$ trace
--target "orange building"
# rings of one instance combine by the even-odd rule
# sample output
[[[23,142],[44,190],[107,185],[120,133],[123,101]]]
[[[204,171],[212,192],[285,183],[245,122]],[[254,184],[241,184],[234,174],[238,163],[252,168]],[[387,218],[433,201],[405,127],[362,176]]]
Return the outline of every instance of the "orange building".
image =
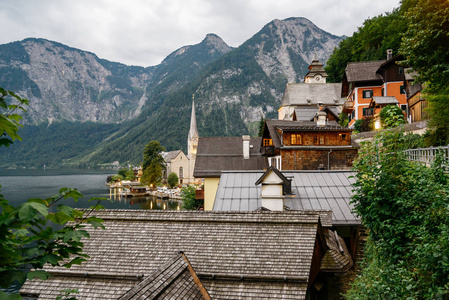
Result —
[[[404,112],[407,118],[408,107],[404,79],[404,68],[396,63],[404,58],[400,55],[393,58],[391,48],[387,52],[387,59],[374,61],[348,63],[343,77],[342,88],[342,97],[346,98],[342,111],[348,113],[349,117],[349,126],[352,127],[355,121],[367,117],[371,117],[375,113],[372,106],[373,98],[377,99],[376,103],[387,102],[391,102],[391,96],[397,100],[397,104]]]

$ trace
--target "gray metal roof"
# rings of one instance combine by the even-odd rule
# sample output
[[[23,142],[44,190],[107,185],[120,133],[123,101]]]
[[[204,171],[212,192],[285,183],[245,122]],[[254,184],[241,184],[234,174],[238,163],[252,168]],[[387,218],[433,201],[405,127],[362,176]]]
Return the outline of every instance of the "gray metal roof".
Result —
[[[341,98],[341,83],[310,84],[306,83],[288,83],[284,92],[284,97],[283,95],[281,106],[293,106],[302,105],[300,106],[314,105],[316,106],[319,102],[325,105],[341,105],[344,103],[344,99]]]
[[[284,198],[284,205],[293,210],[332,210],[332,225],[359,225],[361,220],[352,213],[353,205],[349,203],[351,198],[353,188],[354,178],[349,178],[355,174],[349,171],[282,171],[285,177],[292,179],[292,191],[294,196]],[[263,175],[265,171],[245,172],[222,172],[213,208],[214,211],[253,211],[261,207],[262,203],[261,194],[261,185],[257,186],[255,184],[258,179]]]

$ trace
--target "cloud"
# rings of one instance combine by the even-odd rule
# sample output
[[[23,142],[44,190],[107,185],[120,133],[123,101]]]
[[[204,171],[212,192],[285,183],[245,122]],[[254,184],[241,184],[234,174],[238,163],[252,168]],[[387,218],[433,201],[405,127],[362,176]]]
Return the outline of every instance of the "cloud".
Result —
[[[158,64],[170,53],[183,46],[199,43],[207,33],[215,33],[231,46],[238,46],[255,34],[266,24],[275,19],[283,19],[291,17],[306,17],[322,29],[336,35],[350,35],[360,27],[365,19],[390,11],[399,5],[399,1],[381,0],[321,0],[309,1],[287,0],[250,0],[246,1],[236,0],[136,0],[130,1],[108,0],[39,0],[3,0],[0,15],[0,44],[21,40],[28,37],[47,38],[77,48],[95,53],[102,58],[127,64],[146,66]]]

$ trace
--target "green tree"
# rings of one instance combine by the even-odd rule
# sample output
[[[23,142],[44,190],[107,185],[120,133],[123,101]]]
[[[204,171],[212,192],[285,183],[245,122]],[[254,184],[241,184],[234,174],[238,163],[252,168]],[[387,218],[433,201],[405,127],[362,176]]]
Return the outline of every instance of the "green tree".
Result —
[[[123,179],[132,181],[134,178],[134,172],[132,168],[133,167],[128,167],[130,168],[122,168],[118,171],[118,175],[123,177],[121,178]]]
[[[203,204],[201,200],[197,200],[196,197],[196,189],[195,187],[190,185],[191,186],[183,187],[181,190],[181,194],[183,203],[182,208],[186,210],[196,210],[200,208]]]
[[[381,124],[383,128],[392,128],[397,127],[405,123],[404,114],[401,108],[400,108],[396,105],[386,105],[380,112],[380,118]]]
[[[7,288],[17,281],[20,285],[27,279],[37,278],[45,279],[50,275],[42,269],[46,264],[57,266],[61,265],[68,268],[75,264],[81,264],[88,256],[83,253],[83,243],[80,239],[89,237],[88,232],[83,229],[87,224],[105,229],[100,218],[89,216],[92,211],[101,208],[99,204],[102,199],[95,198],[91,199],[98,202],[88,211],[77,210],[61,203],[63,199],[72,198],[77,201],[82,195],[75,189],[62,188],[57,195],[46,199],[34,198],[16,207],[12,206],[1,194],[0,197],[0,287]],[[11,92],[0,88],[0,130],[1,134],[0,146],[8,146],[16,140],[21,140],[19,132],[21,116],[15,113],[18,110],[25,111],[24,106],[28,105],[28,100],[23,99]],[[4,292],[0,291],[0,298],[8,297]],[[21,299],[20,295],[15,295],[14,299]]]
[[[347,127],[349,122],[349,117],[347,113],[343,112],[342,111],[339,115],[339,125],[343,127]]]
[[[162,167],[164,168],[165,162],[162,153],[166,149],[158,142],[160,141],[153,140],[148,143],[145,147],[143,154],[143,162],[142,167],[144,171],[146,169],[153,163],[159,164]]]
[[[369,238],[365,251],[365,261],[360,274],[352,285],[351,290],[346,294],[346,299],[367,299],[367,295],[375,295],[375,299],[446,299],[449,295],[449,215],[449,187],[447,175],[444,174],[443,161],[440,156],[431,167],[408,161],[402,153],[404,137],[402,131],[384,131],[372,141],[364,144],[354,165],[356,173],[355,193],[352,201],[355,211],[361,217],[363,225],[369,230]]]
[[[169,185],[171,189],[172,188],[178,184],[179,179],[177,174],[173,172],[171,172],[168,177],[167,179],[168,185]]]
[[[258,125],[258,135],[256,136],[261,137],[263,136],[263,134],[265,123],[265,119],[262,114]]]
[[[145,148],[143,154],[143,162],[142,166],[143,172],[141,179],[141,182],[145,184],[155,186],[161,183],[162,177],[162,172],[165,168],[165,162],[162,153],[165,149],[158,141],[154,140],[148,143]]]

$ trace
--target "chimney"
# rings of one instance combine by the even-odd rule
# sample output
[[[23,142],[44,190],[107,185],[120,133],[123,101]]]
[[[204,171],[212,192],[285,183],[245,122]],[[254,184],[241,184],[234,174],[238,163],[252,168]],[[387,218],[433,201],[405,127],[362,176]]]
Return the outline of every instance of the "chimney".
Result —
[[[387,60],[391,60],[393,57],[393,49],[387,49]]]
[[[317,125],[318,127],[322,127],[326,125],[326,121],[327,115],[324,111],[318,111],[315,118],[316,118]]]
[[[242,136],[243,144],[243,158],[245,159],[249,159],[250,157],[250,136],[248,135],[244,135]]]

